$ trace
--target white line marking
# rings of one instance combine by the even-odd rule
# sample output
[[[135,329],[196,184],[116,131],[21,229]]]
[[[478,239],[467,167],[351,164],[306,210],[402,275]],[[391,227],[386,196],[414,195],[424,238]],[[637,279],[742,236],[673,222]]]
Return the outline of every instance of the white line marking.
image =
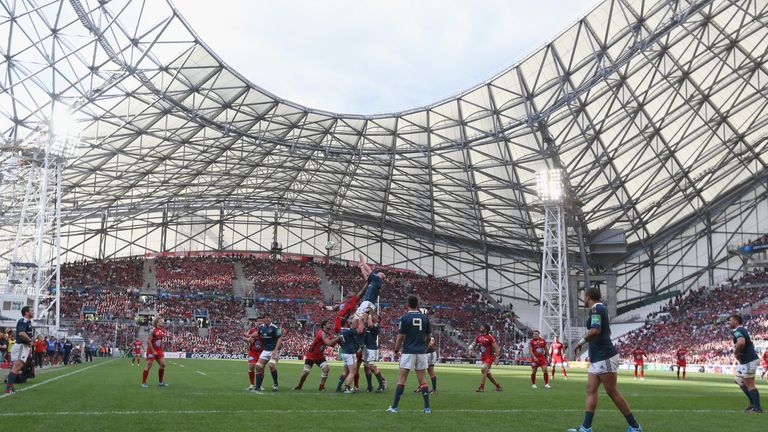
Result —
[[[196,373],[206,376],[207,376],[207,374],[201,371],[197,370]]]
[[[157,415],[190,414],[206,415],[211,414],[251,414],[255,413],[278,414],[300,414],[304,413],[315,414],[366,413],[384,412],[384,409],[370,410],[318,409],[314,410],[272,409],[256,409],[254,410],[169,410],[147,411],[70,411],[48,412],[0,412],[0,417],[39,416],[112,416],[135,415]],[[496,410],[490,409],[456,409],[446,408],[445,412],[454,412],[475,414],[498,413],[551,413],[553,409],[500,409]],[[646,410],[633,410],[634,412],[653,413],[736,413],[742,410],[720,410],[696,409],[692,410],[678,409],[650,409]],[[584,409],[557,409],[558,412],[581,413]],[[401,410],[401,412],[421,412],[421,410]]]
[[[18,392],[23,392],[54,381],[83,372],[92,368],[97,367],[114,361],[117,359],[113,359],[102,363],[98,363],[81,369],[76,370],[66,374],[60,375],[38,383],[18,389]],[[0,398],[4,398],[13,395],[11,394],[4,394],[0,396]]]

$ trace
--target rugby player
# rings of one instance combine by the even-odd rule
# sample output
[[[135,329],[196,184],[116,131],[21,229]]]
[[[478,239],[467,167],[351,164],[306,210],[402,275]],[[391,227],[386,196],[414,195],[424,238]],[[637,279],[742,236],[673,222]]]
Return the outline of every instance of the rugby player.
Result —
[[[586,324],[587,332],[578,342],[575,348],[577,358],[582,346],[588,343],[590,363],[588,370],[587,392],[584,417],[582,424],[578,428],[567,430],[571,432],[592,432],[592,423],[598,399],[598,390],[601,384],[619,410],[624,416],[628,424],[627,432],[642,432],[642,428],[634,417],[628,404],[618,389],[617,384],[618,369],[620,364],[620,358],[618,352],[611,341],[611,332],[607,308],[601,301],[601,294],[599,288],[591,287],[585,290],[584,299],[585,304],[589,309],[589,315]]]
[[[729,317],[728,324],[732,332],[734,347],[734,356],[738,360],[739,364],[736,370],[735,381],[747,397],[750,402],[745,411],[753,413],[762,413],[759,393],[755,385],[755,376],[759,360],[752,341],[747,330],[743,325],[742,317],[738,314],[734,314]]]

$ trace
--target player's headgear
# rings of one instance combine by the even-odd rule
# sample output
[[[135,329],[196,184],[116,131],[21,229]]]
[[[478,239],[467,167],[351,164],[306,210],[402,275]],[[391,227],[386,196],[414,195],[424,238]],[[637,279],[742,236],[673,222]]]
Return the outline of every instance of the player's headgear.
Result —
[[[743,319],[741,315],[739,314],[734,314],[729,317],[731,318],[738,322],[739,324],[743,324]]]
[[[407,302],[409,308],[413,309],[417,309],[419,306],[419,302],[417,297],[415,296],[409,296]]]

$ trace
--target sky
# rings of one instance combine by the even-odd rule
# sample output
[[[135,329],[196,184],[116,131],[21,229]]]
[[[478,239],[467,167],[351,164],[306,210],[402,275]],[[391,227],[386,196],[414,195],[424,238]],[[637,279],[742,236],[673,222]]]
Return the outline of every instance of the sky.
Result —
[[[227,63],[252,82],[280,97],[313,108],[340,113],[373,114],[396,112],[427,105],[452,96],[481,82],[529,55],[587,13],[599,0],[270,0],[174,0],[175,5],[203,41]]]

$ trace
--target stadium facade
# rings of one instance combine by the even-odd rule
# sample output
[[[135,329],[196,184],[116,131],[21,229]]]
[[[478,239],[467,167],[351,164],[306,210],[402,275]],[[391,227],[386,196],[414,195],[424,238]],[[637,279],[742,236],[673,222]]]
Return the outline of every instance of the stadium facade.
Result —
[[[743,263],[726,248],[766,232],[766,148],[768,137],[768,4],[766,0],[669,1],[607,0],[531,55],[481,84],[429,106],[380,115],[348,115],[315,110],[275,96],[233,70],[202,41],[170,2],[129,0],[0,0],[0,129],[6,148],[22,141],[52,114],[54,101],[75,107],[84,124],[81,142],[63,175],[62,211],[64,260],[97,259],[170,251],[267,251],[276,235],[285,252],[351,258],[360,250],[373,261],[446,277],[484,289],[504,298],[536,302],[539,288],[542,211],[536,197],[535,172],[548,167],[562,166],[566,177],[573,227],[582,227],[587,243],[609,230],[622,230],[627,240],[626,252],[611,259],[610,267],[617,272],[619,305],[691,286],[714,283],[732,276]],[[6,199],[0,215],[3,245],[0,251],[6,262],[18,215]]]

